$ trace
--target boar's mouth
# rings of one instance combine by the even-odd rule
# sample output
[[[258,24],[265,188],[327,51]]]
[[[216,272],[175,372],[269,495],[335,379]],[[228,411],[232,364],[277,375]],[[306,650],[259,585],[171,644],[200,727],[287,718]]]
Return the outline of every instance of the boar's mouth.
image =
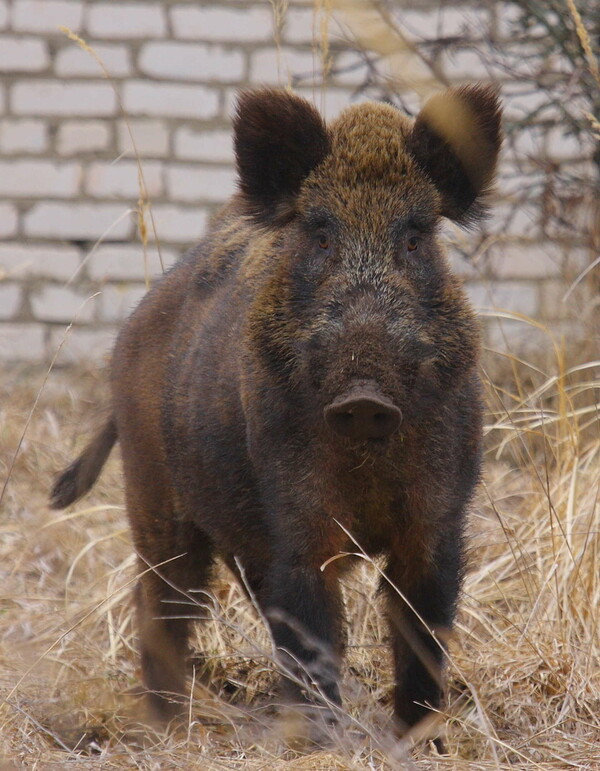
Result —
[[[402,412],[391,400],[382,393],[374,381],[357,381],[347,391],[337,397],[323,409],[323,413],[326,424],[337,435],[360,441],[371,440],[383,440],[397,432],[402,421]]]

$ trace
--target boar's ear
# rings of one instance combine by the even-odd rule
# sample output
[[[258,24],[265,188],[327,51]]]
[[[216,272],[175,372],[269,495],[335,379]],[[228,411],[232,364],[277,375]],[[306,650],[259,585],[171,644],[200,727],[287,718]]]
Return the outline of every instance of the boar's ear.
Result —
[[[486,214],[486,196],[493,183],[498,155],[502,139],[500,126],[501,112],[497,89],[491,86],[475,85],[451,89],[435,95],[428,100],[417,117],[407,141],[406,147],[434,183],[441,195],[443,204],[442,214],[464,226],[472,225]]]
[[[248,213],[265,223],[283,219],[291,214],[294,199],[307,175],[328,154],[329,142],[326,126],[318,111],[307,101],[289,92],[272,89],[263,89],[242,93],[239,98],[234,121],[235,152],[240,186]]]

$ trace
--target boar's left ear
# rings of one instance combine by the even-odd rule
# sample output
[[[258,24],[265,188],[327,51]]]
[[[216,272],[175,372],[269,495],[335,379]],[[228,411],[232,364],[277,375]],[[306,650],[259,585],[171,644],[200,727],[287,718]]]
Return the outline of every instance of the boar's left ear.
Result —
[[[306,100],[289,92],[273,89],[263,89],[241,93],[239,98],[234,123],[235,151],[240,186],[248,213],[260,221],[267,223],[287,218],[293,209],[293,201],[305,179],[312,170],[328,154],[329,142],[326,126],[318,111]]]
[[[406,148],[414,157],[433,182],[442,196],[443,208],[441,214],[467,227],[486,215],[486,198],[494,179],[497,161],[502,139],[500,122],[501,112],[497,89],[491,86],[476,85],[451,89],[431,97],[418,115],[406,142]]]

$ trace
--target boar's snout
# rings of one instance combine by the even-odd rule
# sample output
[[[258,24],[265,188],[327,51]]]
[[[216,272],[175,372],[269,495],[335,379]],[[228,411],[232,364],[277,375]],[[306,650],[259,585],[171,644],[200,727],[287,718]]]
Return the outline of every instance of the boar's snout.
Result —
[[[347,391],[335,399],[324,408],[324,418],[329,427],[337,434],[357,440],[384,439],[398,430],[402,419],[402,414],[399,408],[389,399],[381,393],[375,383],[363,381],[355,384]]]

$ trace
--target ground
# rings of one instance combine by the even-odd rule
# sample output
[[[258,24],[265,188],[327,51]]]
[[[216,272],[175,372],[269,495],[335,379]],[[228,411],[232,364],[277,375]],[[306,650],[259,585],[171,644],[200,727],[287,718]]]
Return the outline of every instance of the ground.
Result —
[[[426,742],[414,747],[395,741],[389,731],[391,678],[382,613],[375,590],[378,565],[364,561],[344,586],[350,638],[343,688],[345,718],[331,736],[328,750],[311,750],[285,741],[292,728],[271,709],[276,681],[271,646],[262,622],[224,567],[219,570],[210,617],[198,626],[195,645],[205,655],[189,687],[195,692],[188,726],[175,735],[154,738],[136,728],[140,679],[132,611],[135,565],[126,523],[118,451],[114,451],[94,491],[64,513],[49,510],[46,499],[54,473],[74,457],[101,418],[107,395],[103,371],[8,367],[0,377],[0,492],[5,484],[0,513],[0,768],[73,769],[301,769],[316,771],[347,769],[591,769],[600,767],[600,667],[596,620],[600,582],[597,557],[600,545],[600,426],[595,398],[600,381],[591,364],[576,374],[557,368],[505,375],[503,387],[487,385],[486,473],[471,519],[468,569],[457,627],[448,658],[449,702],[437,725],[446,734],[448,755],[441,756]]]

